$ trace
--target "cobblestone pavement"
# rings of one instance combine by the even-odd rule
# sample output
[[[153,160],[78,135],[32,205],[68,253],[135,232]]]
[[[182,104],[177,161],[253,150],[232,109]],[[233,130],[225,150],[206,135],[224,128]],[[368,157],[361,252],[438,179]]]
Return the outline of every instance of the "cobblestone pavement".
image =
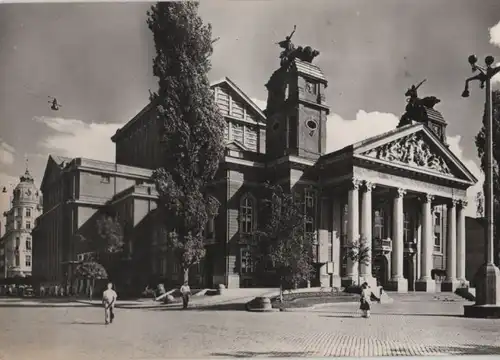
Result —
[[[310,311],[271,313],[251,313],[242,311],[193,309],[188,311],[159,309],[118,309],[115,324],[103,326],[103,309],[92,307],[0,307],[0,359],[152,359],[175,358],[238,357],[267,357],[342,356],[419,355],[500,354],[500,320],[466,319],[461,317],[464,302],[402,302],[384,305],[374,305],[373,316],[368,319],[360,319],[356,304],[337,304]]]

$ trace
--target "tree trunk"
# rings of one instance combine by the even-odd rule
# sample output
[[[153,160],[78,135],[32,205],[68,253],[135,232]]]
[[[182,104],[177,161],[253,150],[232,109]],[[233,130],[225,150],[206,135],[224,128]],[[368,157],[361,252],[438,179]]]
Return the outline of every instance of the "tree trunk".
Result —
[[[93,278],[91,279],[90,290],[90,301],[94,300],[93,299],[93,293],[95,286],[95,279]]]
[[[185,283],[189,283],[189,268],[185,268],[184,270],[183,277],[183,282]]]
[[[280,303],[283,303],[283,280],[281,277],[280,282],[279,294],[280,298]]]

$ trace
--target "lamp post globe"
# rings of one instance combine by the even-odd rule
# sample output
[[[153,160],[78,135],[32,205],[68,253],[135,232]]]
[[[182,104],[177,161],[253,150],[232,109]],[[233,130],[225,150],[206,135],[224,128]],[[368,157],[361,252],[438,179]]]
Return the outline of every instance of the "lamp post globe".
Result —
[[[491,66],[492,65],[494,61],[494,57],[490,55],[489,55],[485,57],[485,62],[487,66]]]
[[[475,65],[475,63],[476,63],[478,59],[477,58],[473,53],[472,56],[471,54],[468,58],[468,61],[470,65]]]

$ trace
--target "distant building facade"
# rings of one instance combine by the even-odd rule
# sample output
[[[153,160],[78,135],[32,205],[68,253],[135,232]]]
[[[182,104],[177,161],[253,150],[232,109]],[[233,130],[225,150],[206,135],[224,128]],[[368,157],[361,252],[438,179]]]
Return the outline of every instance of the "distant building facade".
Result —
[[[410,290],[439,291],[435,278],[436,270],[443,270],[442,290],[451,290],[466,283],[465,223],[466,189],[478,181],[446,146],[446,123],[432,101],[419,103],[415,91],[399,126],[393,130],[326,154],[326,123],[329,110],[325,97],[326,80],[320,68],[307,61],[295,59],[287,66],[283,66],[273,74],[267,86],[269,92],[267,108],[264,112],[228,78],[212,84],[213,96],[226,121],[224,132],[226,151],[215,179],[209,189],[222,205],[217,216],[208,222],[206,232],[206,258],[190,273],[193,283],[208,287],[222,284],[230,288],[254,286],[276,286],[277,280],[272,269],[262,274],[252,260],[253,233],[259,222],[258,203],[261,198],[263,182],[269,180],[301,195],[307,217],[305,229],[315,235],[314,260],[316,275],[311,283],[323,286],[339,286],[363,280],[402,292]],[[148,184],[153,169],[161,165],[159,123],[155,115],[155,104],[151,103],[112,137],[116,145],[116,164],[80,159],[49,158],[41,188],[44,194],[44,213],[39,219],[34,236],[45,240],[35,242],[35,271],[50,282],[74,282],[71,263],[83,259],[87,249],[74,239],[76,234],[90,234],[95,228],[95,216],[105,209],[118,214],[125,230],[127,258],[124,268],[128,282],[140,287],[155,278],[170,284],[178,284],[182,279],[179,263],[169,254],[156,206],[157,196],[154,186]],[[372,261],[361,268],[344,257],[346,245],[361,238],[367,238],[372,248]]]
[[[23,277],[28,277],[32,275],[33,257],[33,245],[32,230],[34,229],[36,219],[43,210],[41,202],[42,196],[34,184],[34,180],[29,171],[27,169],[25,174],[20,177],[20,181],[13,191],[11,205],[10,209],[3,214],[6,222],[5,227],[5,232],[0,239],[0,277],[4,278]]]

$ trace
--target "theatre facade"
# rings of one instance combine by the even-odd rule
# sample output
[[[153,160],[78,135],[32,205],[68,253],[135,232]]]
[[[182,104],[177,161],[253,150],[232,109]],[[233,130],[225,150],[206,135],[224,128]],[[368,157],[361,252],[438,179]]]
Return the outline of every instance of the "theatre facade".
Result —
[[[328,83],[321,69],[312,62],[316,54],[298,48],[282,57],[282,64],[272,75],[266,86],[268,90],[267,108],[264,112],[230,79],[226,78],[212,84],[214,98],[226,122],[225,132],[226,150],[217,175],[209,189],[221,204],[218,215],[206,225],[206,258],[190,273],[193,286],[213,287],[222,284],[229,288],[278,285],[272,271],[259,274],[252,259],[253,234],[259,223],[259,203],[264,182],[271,181],[302,196],[306,215],[305,228],[316,236],[313,250],[316,275],[311,281],[312,286],[342,286],[363,281],[400,291],[436,291],[436,274],[442,275],[441,289],[450,291],[467,284],[465,268],[465,224],[466,190],[478,181],[446,145],[446,122],[434,106],[440,101],[434,97],[419,98],[415,85],[407,91],[409,99],[399,125],[390,131],[326,154],[326,125],[330,108],[326,101],[325,90]],[[52,282],[67,283],[76,287],[71,264],[82,259],[86,251],[74,236],[93,227],[92,223],[101,210],[115,209],[124,225],[129,260],[126,264],[128,283],[141,287],[154,278],[171,285],[179,284],[183,277],[179,265],[169,252],[156,210],[157,192],[148,180],[152,170],[161,165],[158,121],[155,115],[155,104],[151,103],[112,137],[116,147],[116,164],[83,159],[65,159],[59,164],[50,158],[42,186],[45,200],[54,202],[45,206],[33,236],[40,238],[34,269]],[[347,245],[361,241],[372,249],[370,260],[360,265],[345,258]],[[59,185],[65,183],[66,193],[60,195]],[[58,256],[43,257],[56,248]]]

